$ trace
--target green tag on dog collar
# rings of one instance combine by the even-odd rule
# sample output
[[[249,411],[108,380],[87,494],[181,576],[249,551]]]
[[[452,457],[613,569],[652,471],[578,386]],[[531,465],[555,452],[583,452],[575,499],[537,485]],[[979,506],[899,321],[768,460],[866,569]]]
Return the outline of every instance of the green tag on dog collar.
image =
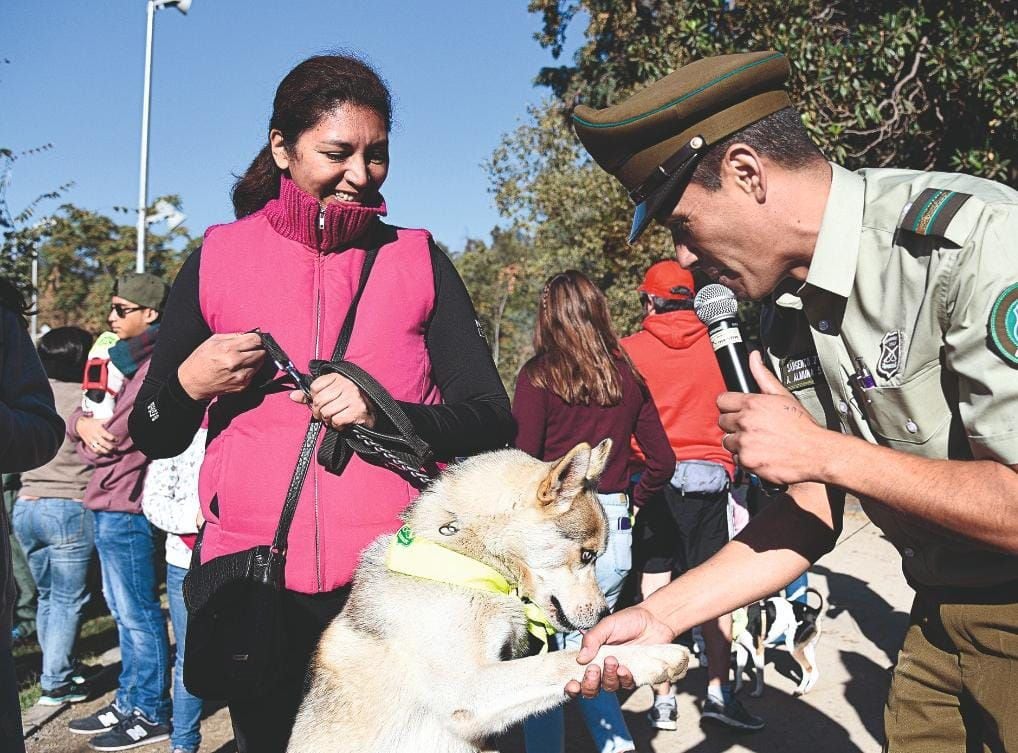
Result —
[[[396,535],[396,542],[403,546],[408,546],[413,543],[414,538],[412,530],[410,527],[405,525],[399,529]]]
[[[989,339],[998,355],[1012,366],[1018,366],[1018,283],[1013,283],[1003,290],[994,303],[990,315],[988,323]]]

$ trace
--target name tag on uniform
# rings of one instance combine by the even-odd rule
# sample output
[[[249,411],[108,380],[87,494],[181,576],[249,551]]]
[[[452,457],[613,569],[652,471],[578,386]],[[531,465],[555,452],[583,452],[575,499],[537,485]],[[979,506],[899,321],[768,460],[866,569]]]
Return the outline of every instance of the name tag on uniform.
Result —
[[[823,373],[821,368],[819,356],[815,353],[782,358],[779,363],[781,381],[785,388],[792,392],[815,387],[818,380],[823,380]]]

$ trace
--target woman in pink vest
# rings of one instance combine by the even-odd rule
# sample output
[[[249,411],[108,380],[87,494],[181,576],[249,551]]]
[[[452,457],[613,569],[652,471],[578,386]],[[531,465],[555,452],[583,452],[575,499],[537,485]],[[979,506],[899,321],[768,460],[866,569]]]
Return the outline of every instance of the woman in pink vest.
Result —
[[[201,552],[203,561],[271,543],[309,419],[303,395],[273,367],[253,329],[271,333],[299,370],[308,373],[311,359],[329,359],[358,286],[367,249],[380,249],[361,296],[345,357],[375,378],[401,406],[416,431],[440,461],[504,446],[513,432],[509,403],[478,326],[472,303],[454,267],[425,230],[403,229],[381,222],[388,210],[380,192],[389,168],[390,94],[378,75],[361,61],[345,56],[317,56],[300,63],[277,88],[266,145],[233,188],[236,222],[208,228],[203,246],[188,259],[175,282],[163,320],[162,336],[130,422],[136,444],[154,458],[182,453],[209,411],[209,440],[198,487],[206,525]],[[377,536],[399,529],[400,514],[419,493],[406,476],[355,455],[338,474],[312,461],[289,533],[285,578],[289,638],[293,646],[292,671],[254,700],[229,701],[239,751],[283,751],[301,695],[307,661],[324,627],[341,610],[360,551]],[[376,425],[376,407],[350,380],[328,373],[311,383],[311,413],[334,429]]]

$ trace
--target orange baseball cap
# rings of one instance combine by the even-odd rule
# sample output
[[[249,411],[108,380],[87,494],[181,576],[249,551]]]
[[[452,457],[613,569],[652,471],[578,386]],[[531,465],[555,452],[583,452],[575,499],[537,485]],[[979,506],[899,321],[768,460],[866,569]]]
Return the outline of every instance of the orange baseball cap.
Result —
[[[676,260],[666,260],[655,263],[647,270],[643,281],[637,290],[642,293],[664,299],[682,299],[691,298],[695,292],[693,276],[691,272],[683,268]]]

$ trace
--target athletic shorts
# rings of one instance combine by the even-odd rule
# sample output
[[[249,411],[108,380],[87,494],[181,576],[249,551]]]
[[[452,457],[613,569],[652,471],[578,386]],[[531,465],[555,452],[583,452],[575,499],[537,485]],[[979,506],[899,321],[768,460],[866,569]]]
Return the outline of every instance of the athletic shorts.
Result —
[[[645,573],[671,572],[674,578],[701,564],[718,552],[728,541],[727,491],[713,494],[683,493],[671,485],[667,485],[638,511],[634,532],[634,567]]]

